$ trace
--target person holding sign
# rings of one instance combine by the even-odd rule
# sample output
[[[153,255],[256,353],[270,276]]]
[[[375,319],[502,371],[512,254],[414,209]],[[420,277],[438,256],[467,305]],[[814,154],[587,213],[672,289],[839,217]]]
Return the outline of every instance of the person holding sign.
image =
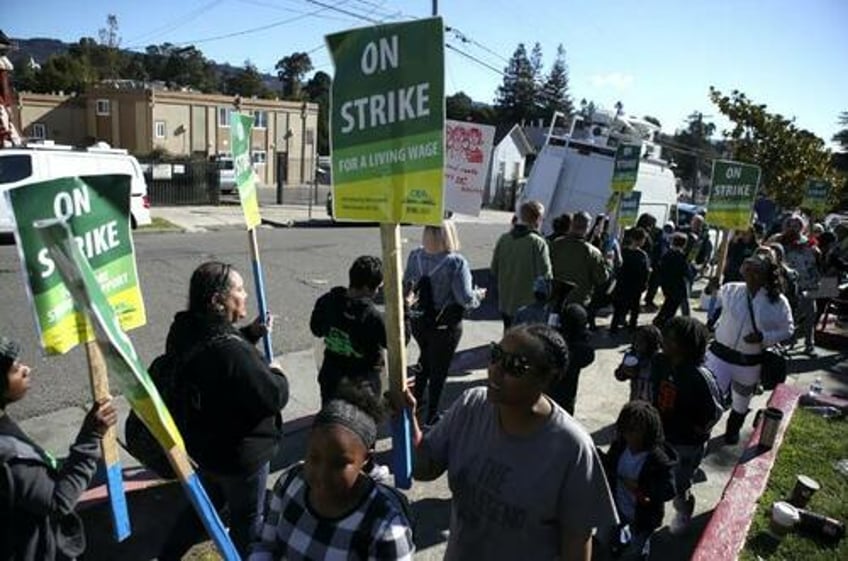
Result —
[[[200,265],[191,276],[188,310],[176,314],[167,339],[167,353],[188,353],[200,346],[203,351],[194,353],[184,366],[179,383],[186,401],[185,427],[181,427],[189,454],[198,464],[200,476],[213,504],[218,508],[228,505],[230,513],[230,536],[242,557],[261,528],[266,485],[271,459],[276,453],[282,437],[282,421],[280,413],[289,400],[289,384],[278,365],[268,365],[254,345],[270,327],[259,319],[239,331],[234,324],[246,317],[246,293],[242,276],[229,264],[213,261]],[[193,509],[187,505],[159,556],[160,561],[179,559],[202,534],[203,528]]]
[[[413,250],[409,256],[403,280],[407,295],[414,300],[412,314],[412,333],[421,350],[420,370],[416,377],[414,389],[416,399],[420,404],[429,385],[425,424],[432,424],[436,418],[440,398],[452,359],[462,335],[462,320],[465,310],[476,308],[485,296],[487,290],[473,288],[470,268],[466,259],[459,252],[459,241],[454,222],[444,221],[441,226],[425,226],[422,238],[422,247]]]
[[[413,476],[420,481],[432,481],[446,472],[453,497],[446,561],[481,559],[492,561],[524,559],[541,560],[590,560],[593,528],[608,529],[619,523],[598,453],[586,430],[544,393],[551,382],[563,375],[569,361],[568,347],[562,337],[548,325],[520,325],[508,330],[499,343],[492,343],[487,386],[467,390],[425,435],[413,420],[415,449]],[[409,389],[405,395],[408,406],[415,408],[415,398]]]
[[[32,369],[20,360],[21,348],[17,342],[5,337],[0,337],[0,559],[19,561],[52,561],[56,559],[74,559],[85,552],[85,539],[82,521],[74,511],[74,507],[94,476],[100,456],[100,439],[117,420],[117,413],[110,400],[94,404],[86,416],[68,457],[60,463],[28,437],[6,413],[6,406],[23,398],[29,389]]]

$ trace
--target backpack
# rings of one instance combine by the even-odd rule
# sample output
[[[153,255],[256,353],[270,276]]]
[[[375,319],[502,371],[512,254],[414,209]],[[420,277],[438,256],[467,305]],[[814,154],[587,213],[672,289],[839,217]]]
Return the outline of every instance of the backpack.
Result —
[[[431,271],[425,273],[421,260],[420,252],[417,256],[418,270],[422,275],[417,282],[413,285],[412,290],[416,295],[416,303],[412,306],[410,317],[425,328],[433,328],[440,325],[452,325],[462,320],[464,312],[464,307],[455,303],[449,304],[438,310],[435,303],[431,276],[447,262],[447,257],[443,258]]]
[[[704,366],[699,366],[698,371],[702,376],[708,388],[711,399],[711,413],[706,428],[709,433],[721,418],[726,410],[729,406],[729,400],[727,395],[723,394],[713,373],[709,369]]]
[[[210,339],[199,342],[184,353],[167,353],[157,356],[148,367],[149,376],[169,411],[177,427],[182,433],[185,429],[189,408],[185,379],[181,374],[181,369],[200,353],[217,342],[230,338],[239,338],[231,333],[217,335]],[[131,410],[125,424],[125,449],[143,465],[165,479],[172,479],[176,477],[166,454],[159,443],[133,409]]]

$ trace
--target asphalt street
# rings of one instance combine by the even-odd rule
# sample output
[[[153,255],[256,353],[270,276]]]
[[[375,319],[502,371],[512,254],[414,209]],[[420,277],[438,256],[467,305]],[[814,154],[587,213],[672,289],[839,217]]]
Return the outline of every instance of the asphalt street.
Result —
[[[347,270],[353,259],[362,254],[380,254],[379,230],[372,226],[322,226],[303,228],[261,228],[258,235],[269,306],[277,320],[273,340],[275,355],[312,348],[313,340],[308,325],[312,305],[319,296],[333,286],[347,283]],[[256,301],[251,278],[247,235],[244,231],[229,230],[197,233],[143,233],[135,236],[136,256],[147,315],[147,324],[129,333],[137,351],[147,365],[163,351],[167,331],[174,314],[186,306],[189,279],[194,267],[207,260],[214,259],[230,262],[245,275],[251,299],[250,308],[256,310]],[[79,406],[91,400],[84,351],[80,346],[63,356],[45,357],[39,349],[32,312],[27,300],[16,247],[3,244],[0,248],[0,306],[4,317],[3,334],[17,338],[24,344],[26,358],[36,367],[32,388],[26,400],[9,408],[20,419],[72,406]],[[494,242],[505,227],[499,225],[459,224],[463,252],[475,270],[487,268]],[[404,227],[402,231],[405,255],[420,243],[421,227]]]

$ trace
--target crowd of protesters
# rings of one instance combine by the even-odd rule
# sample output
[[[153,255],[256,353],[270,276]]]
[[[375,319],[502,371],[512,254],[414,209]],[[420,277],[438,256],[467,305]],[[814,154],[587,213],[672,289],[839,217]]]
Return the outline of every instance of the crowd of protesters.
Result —
[[[388,469],[373,462],[379,424],[405,406],[412,410],[413,478],[425,482],[446,474],[453,500],[446,559],[589,559],[594,545],[647,558],[653,532],[662,525],[667,501],[674,507],[671,534],[685,532],[694,511],[693,483],[713,427],[729,407],[723,441],[736,445],[753,396],[759,389],[763,349],[777,345],[789,350],[802,338],[804,353],[815,353],[815,327],[828,297],[823,280],[848,272],[848,225],[828,231],[793,213],[772,233],[757,225],[734,233],[727,249],[721,282],[709,287],[713,299],[707,324],[689,316],[693,281],[716,264],[715,245],[703,217],[697,215],[683,228],[645,214],[618,239],[609,218],[580,212],[555,218],[553,235],[542,237],[544,206],[531,200],[521,206],[511,229],[496,241],[490,267],[505,333],[490,349],[486,383],[466,391],[449,405],[440,401],[451,362],[461,339],[464,314],[486,299],[486,291],[475,287],[453,223],[424,227],[421,247],[411,251],[403,278],[407,327],[421,351],[413,384],[389,406],[383,398],[387,335],[383,317],[374,300],[383,282],[383,265],[378,257],[361,256],[351,263],[348,286],[335,287],[317,300],[310,319],[310,330],[325,343],[318,378],[322,406],[312,424],[303,461],[282,472],[266,502],[266,480],[282,437],[280,412],[289,400],[289,384],[278,364],[266,364],[254,345],[273,325],[261,317],[240,329],[235,325],[246,318],[247,295],[241,275],[228,264],[209,261],[196,269],[190,281],[188,309],[177,314],[167,338],[167,352],[187,357],[178,371],[187,412],[180,429],[214,507],[228,514],[230,534],[240,554],[248,559],[411,559],[415,549],[409,504],[389,483]],[[60,465],[14,424],[4,407],[24,397],[31,377],[19,344],[2,336],[0,340],[0,467],[0,513],[15,522],[0,529],[0,551],[4,560],[73,559],[85,551],[84,533],[73,508],[94,474],[99,438],[117,419],[109,401],[93,405],[67,460]],[[580,372],[595,360],[597,317],[611,306],[610,337],[626,329],[632,342],[613,376],[630,384],[629,398],[618,415],[612,445],[602,451],[574,417]],[[200,519],[186,506],[158,558],[177,559],[201,537]],[[652,321],[639,325],[642,311],[657,312]],[[654,304],[660,289],[664,298],[659,308]]]

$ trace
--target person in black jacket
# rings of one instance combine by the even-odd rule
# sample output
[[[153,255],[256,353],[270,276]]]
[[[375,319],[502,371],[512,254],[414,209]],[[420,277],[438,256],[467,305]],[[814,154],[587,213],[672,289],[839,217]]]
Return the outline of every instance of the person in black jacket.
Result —
[[[18,343],[5,337],[0,337],[0,559],[7,561],[48,561],[73,559],[84,554],[86,543],[82,521],[74,511],[77,502],[92,480],[100,454],[100,440],[107,430],[117,422],[117,413],[109,400],[94,404],[86,416],[68,457],[59,462],[24,433],[6,411],[6,406],[23,398],[29,389],[32,369],[20,360],[21,347]]]
[[[277,364],[268,365],[254,345],[272,326],[261,318],[239,330],[234,325],[247,316],[246,303],[247,297],[242,276],[229,264],[214,261],[201,264],[191,276],[188,309],[177,314],[167,336],[166,353],[185,353],[202,346],[184,366],[179,382],[187,402],[184,437],[189,454],[198,465],[200,477],[213,504],[219,509],[227,504],[230,516],[230,536],[241,555],[246,556],[249,545],[261,529],[266,485],[271,460],[276,454],[282,438],[281,411],[288,402],[289,390],[287,379]],[[187,504],[159,555],[160,561],[179,559],[203,534],[203,527],[191,507]]]
[[[674,316],[678,308],[682,309],[683,315],[688,315],[688,308],[689,286],[692,275],[692,270],[687,261],[685,251],[687,240],[686,234],[678,233],[672,237],[670,250],[663,257],[660,263],[660,283],[664,296],[664,301],[653,321],[654,325],[661,329],[669,319]]]
[[[695,499],[691,492],[694,476],[706,451],[706,444],[710,434],[710,424],[714,410],[714,403],[707,381],[700,370],[704,361],[709,333],[705,325],[694,318],[678,316],[669,320],[662,331],[663,341],[663,352],[658,354],[652,364],[653,403],[660,415],[666,440],[674,449],[678,457],[675,473],[676,496],[673,504],[677,514],[669,527],[673,534],[681,533],[688,527],[694,508]]]
[[[616,334],[620,326],[626,322],[628,313],[630,317],[628,325],[632,330],[637,327],[640,308],[640,297],[646,287],[651,268],[649,255],[642,249],[646,239],[646,234],[643,229],[638,227],[627,230],[624,235],[624,247],[621,252],[622,258],[622,263],[616,274],[616,284],[613,296],[614,312],[611,321],[609,330],[610,334]]]
[[[359,256],[349,268],[349,287],[335,287],[317,300],[310,318],[310,328],[314,336],[324,339],[324,357],[318,375],[322,405],[335,397],[336,390],[341,380],[346,378],[358,386],[365,384],[377,396],[381,396],[381,374],[385,364],[385,352],[387,345],[385,324],[383,316],[374,304],[374,298],[383,282],[382,263],[377,256]]]
[[[675,497],[674,467],[677,462],[677,455],[673,448],[665,442],[660,415],[654,406],[645,401],[637,400],[628,403],[623,407],[616,422],[617,438],[602,457],[608,481],[622,522],[630,527],[632,538],[631,545],[645,560],[650,549],[650,537],[654,530],[662,525],[664,514],[664,504]],[[619,550],[625,543],[613,543],[613,551]]]
[[[566,369],[562,377],[553,381],[547,394],[558,404],[573,416],[580,373],[582,369],[590,365],[595,360],[595,352],[589,341],[590,335],[588,329],[589,317],[583,305],[572,303],[565,306],[561,315],[561,332],[567,344],[570,358]]]

